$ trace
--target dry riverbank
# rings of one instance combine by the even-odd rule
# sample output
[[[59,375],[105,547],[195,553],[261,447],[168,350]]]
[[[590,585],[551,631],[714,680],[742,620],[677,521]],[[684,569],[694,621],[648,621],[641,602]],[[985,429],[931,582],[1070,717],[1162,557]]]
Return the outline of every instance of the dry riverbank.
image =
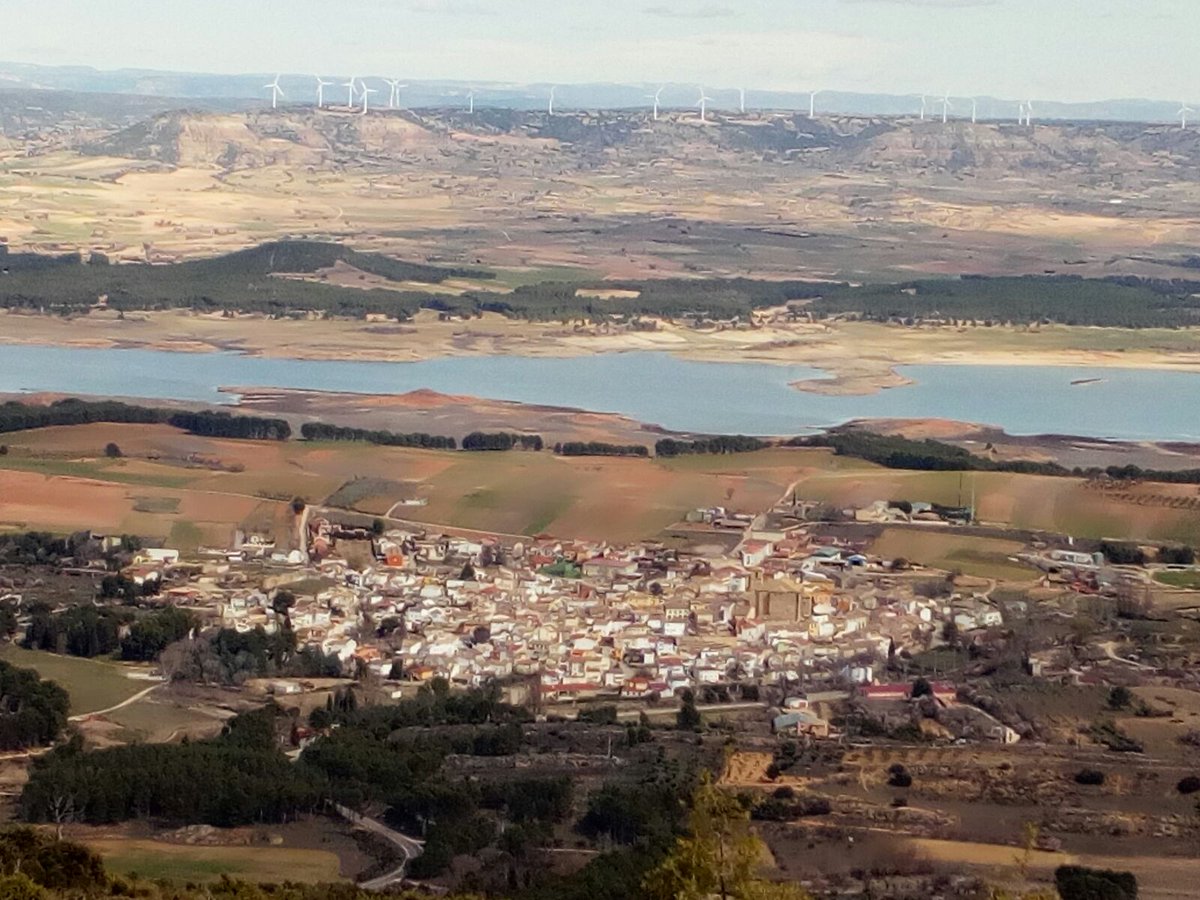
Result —
[[[232,351],[266,357],[410,362],[445,356],[519,355],[537,357],[562,357],[614,352],[667,352],[689,359],[723,362],[751,362],[811,366],[829,374],[825,379],[795,382],[795,388],[825,394],[869,394],[910,383],[895,367],[914,364],[1013,365],[1174,369],[1200,372],[1200,330],[1132,330],[1069,327],[1019,328],[913,328],[861,322],[811,323],[773,323],[764,326],[699,330],[660,321],[654,331],[624,331],[602,325],[520,322],[489,313],[477,319],[441,321],[436,313],[424,312],[408,323],[349,320],[279,319],[172,311],[131,313],[99,312],[72,318],[8,312],[0,313],[0,343],[156,349],[180,352]]]

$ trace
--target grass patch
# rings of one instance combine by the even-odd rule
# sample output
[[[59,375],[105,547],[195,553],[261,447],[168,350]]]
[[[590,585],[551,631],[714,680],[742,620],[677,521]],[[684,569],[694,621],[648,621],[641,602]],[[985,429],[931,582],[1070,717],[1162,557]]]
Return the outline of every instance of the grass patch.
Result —
[[[1020,542],[923,530],[916,528],[887,528],[873,544],[873,551],[887,558],[901,557],[920,564],[950,571],[958,570],[964,574],[1007,581],[1029,581],[1036,575],[1036,571],[1008,558],[1022,550]]]
[[[219,720],[200,712],[166,702],[160,702],[161,691],[157,691],[104,717],[125,729],[122,739],[131,742],[165,742],[176,739],[182,734],[195,734],[199,731],[212,735],[219,733],[221,725]]]
[[[339,864],[336,855],[328,851],[262,846],[202,846],[173,844],[148,840],[118,839],[98,839],[84,842],[103,857],[106,867],[115,873],[177,883],[217,881],[224,875],[249,881],[318,883],[340,881]]]
[[[177,521],[172,524],[166,543],[170,547],[182,550],[196,550],[203,542],[203,531],[193,523],[185,521]]]
[[[65,476],[92,479],[114,483],[153,487],[175,488],[187,486],[195,477],[162,474],[152,474],[144,471],[132,472],[122,471],[120,464],[107,461],[72,460],[38,457],[20,457],[11,455],[0,458],[0,468],[37,473],[48,476]]]
[[[412,486],[386,479],[373,477],[356,477],[344,483],[325,500],[325,504],[329,506],[354,509],[365,500],[383,497],[388,507],[400,500],[410,498],[414,495]]]
[[[1154,580],[1161,584],[1172,587],[1191,590],[1200,590],[1200,570],[1156,571],[1153,576]]]
[[[143,496],[135,496],[133,510],[139,512],[157,514],[172,514],[178,511],[180,498],[176,497],[157,496],[153,497]]]
[[[11,664],[36,670],[40,677],[54,681],[66,690],[70,697],[70,714],[77,715],[97,711],[117,704],[149,686],[149,682],[126,678],[126,668],[110,662],[60,655],[44,651],[26,650],[10,643],[0,648],[0,657]]]
[[[479,489],[466,494],[462,498],[460,506],[467,509],[496,509],[501,508],[501,500],[498,491],[487,489]]]
[[[545,532],[554,521],[571,507],[569,498],[560,496],[549,498],[543,508],[538,512],[537,516],[522,529],[523,534],[536,535]]]
[[[546,282],[569,282],[598,280],[602,274],[591,269],[559,266],[547,266],[524,269],[509,269],[495,268],[491,269],[495,276],[494,284],[499,287],[514,288]]]

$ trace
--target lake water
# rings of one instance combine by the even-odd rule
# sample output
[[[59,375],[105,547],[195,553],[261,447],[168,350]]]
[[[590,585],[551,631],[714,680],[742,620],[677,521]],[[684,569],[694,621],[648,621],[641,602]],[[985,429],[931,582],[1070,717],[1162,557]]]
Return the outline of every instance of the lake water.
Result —
[[[443,358],[413,363],[271,359],[227,353],[182,353],[127,349],[87,349],[26,345],[0,345],[0,392],[42,391],[231,403],[235,398],[216,389],[230,385],[371,393],[400,393],[422,388],[448,393],[617,413],[677,431],[792,435],[862,417],[939,417],[993,424],[1015,434],[1057,433],[1126,439],[1200,440],[1200,374],[1147,370],[1012,366],[904,366],[898,370],[917,383],[867,396],[822,396],[792,389],[790,382],[821,377],[822,373],[809,367],[687,361],[664,353],[627,353],[556,359],[509,356]],[[1072,385],[1074,379],[1101,378],[1099,383]]]

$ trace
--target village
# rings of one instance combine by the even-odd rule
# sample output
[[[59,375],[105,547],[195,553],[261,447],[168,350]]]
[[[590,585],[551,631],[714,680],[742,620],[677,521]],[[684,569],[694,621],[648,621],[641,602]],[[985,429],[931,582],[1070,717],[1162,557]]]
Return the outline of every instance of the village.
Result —
[[[307,551],[275,552],[270,540],[240,535],[234,550],[207,550],[187,561],[172,549],[142,549],[124,573],[137,585],[155,581],[161,600],[193,613],[204,626],[271,635],[287,628],[298,645],[337,660],[341,675],[371,685],[375,702],[395,700],[438,677],[459,688],[501,684],[508,701],[568,715],[598,703],[619,704],[628,716],[640,709],[671,714],[684,691],[716,709],[774,708],[773,730],[818,738],[837,736],[842,699],[877,706],[886,722],[888,704],[913,699],[913,677],[928,674],[933,700],[953,712],[942,715],[936,737],[1014,743],[1031,730],[962,700],[949,672],[978,674],[1006,659],[1028,675],[1067,683],[1134,683],[1145,667],[1107,652],[1090,661],[1053,637],[1029,639],[1038,609],[997,582],[875,555],[853,533],[796,518],[809,505],[794,498],[754,517],[719,508],[696,510],[686,520],[729,532],[738,539],[728,550],[682,551],[656,541],[625,544],[543,538],[522,540],[338,523],[332,511],[307,510],[299,520]],[[1077,551],[1068,538],[1059,546],[1038,545],[1021,556],[1041,585],[1113,615],[1144,605],[1146,575],[1106,564],[1102,554]],[[265,681],[265,692],[280,696],[313,690],[311,681],[280,676]],[[1052,615],[1072,619],[1057,603]],[[917,503],[916,514],[934,515]],[[1116,672],[1092,671],[1107,664]]]

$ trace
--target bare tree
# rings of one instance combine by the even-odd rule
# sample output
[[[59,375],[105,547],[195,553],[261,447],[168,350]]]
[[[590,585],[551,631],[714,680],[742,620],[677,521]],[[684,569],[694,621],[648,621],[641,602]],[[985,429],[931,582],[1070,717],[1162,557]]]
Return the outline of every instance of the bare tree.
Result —
[[[77,812],[74,794],[57,794],[49,799],[48,804],[49,818],[55,823],[56,839],[60,841],[63,839],[64,826],[77,820]]]

